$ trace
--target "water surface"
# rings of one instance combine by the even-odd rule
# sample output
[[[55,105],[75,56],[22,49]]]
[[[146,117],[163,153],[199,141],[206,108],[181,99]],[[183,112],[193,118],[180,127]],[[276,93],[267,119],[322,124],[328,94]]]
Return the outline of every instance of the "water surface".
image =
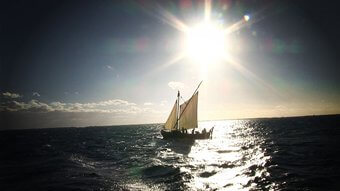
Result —
[[[78,128],[65,128],[5,131],[0,131],[0,181],[2,190],[271,190],[340,190],[340,116],[316,116],[311,117],[264,119],[211,121],[199,123],[200,129],[215,126],[212,139],[205,140],[187,141],[171,141],[163,140],[160,134],[161,124],[146,125]]]

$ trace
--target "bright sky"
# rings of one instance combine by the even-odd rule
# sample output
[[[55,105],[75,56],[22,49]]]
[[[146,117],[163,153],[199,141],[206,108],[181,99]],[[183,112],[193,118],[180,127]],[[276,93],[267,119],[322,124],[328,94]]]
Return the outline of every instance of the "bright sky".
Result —
[[[295,4],[289,2],[269,1],[260,2],[251,1],[200,1],[180,0],[155,2],[147,1],[123,1],[119,3],[111,1],[53,2],[14,2],[4,6],[6,10],[1,32],[2,41],[1,48],[0,87],[1,101],[0,107],[2,128],[28,128],[153,123],[164,123],[176,98],[177,90],[181,91],[183,99],[189,98],[201,80],[203,80],[199,95],[199,120],[205,120],[258,117],[275,117],[340,113],[339,60],[339,42],[337,30],[338,21],[334,16],[331,6],[302,2]],[[320,9],[321,14],[314,12],[315,8]]]

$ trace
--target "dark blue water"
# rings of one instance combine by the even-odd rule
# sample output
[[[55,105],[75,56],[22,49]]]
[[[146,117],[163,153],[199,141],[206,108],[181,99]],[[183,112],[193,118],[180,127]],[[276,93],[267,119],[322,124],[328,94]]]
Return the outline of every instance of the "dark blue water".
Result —
[[[161,125],[146,125],[79,128],[68,128],[2,131],[0,133],[0,190],[340,190],[340,116],[316,116],[310,117],[271,119],[235,120],[200,122],[200,128],[208,128],[215,126],[212,140],[180,141],[170,141],[162,140],[160,133]]]

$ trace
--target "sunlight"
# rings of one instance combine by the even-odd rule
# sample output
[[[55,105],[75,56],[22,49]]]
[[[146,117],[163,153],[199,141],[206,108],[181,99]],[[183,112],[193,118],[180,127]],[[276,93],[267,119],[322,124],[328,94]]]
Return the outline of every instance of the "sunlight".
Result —
[[[267,162],[271,160],[269,156],[265,156],[264,151],[257,145],[262,141],[263,137],[254,135],[250,136],[253,131],[252,127],[247,126],[247,121],[228,120],[228,121],[213,122],[215,127],[213,138],[214,139],[197,141],[195,143],[191,148],[187,161],[190,167],[186,166],[182,166],[181,171],[196,175],[187,184],[189,188],[193,188],[195,190],[225,190],[248,190],[256,188],[255,178],[268,176],[270,175],[266,168],[263,168]],[[200,128],[208,128],[214,125],[210,122],[200,122]],[[191,169],[192,166],[196,167],[203,166],[205,167],[201,169]]]
[[[187,37],[186,42],[186,50],[187,56],[197,63],[201,64],[201,66],[206,66],[213,63],[215,64],[227,55],[227,46],[228,42],[222,26],[213,23],[208,21],[191,28],[190,28],[186,34]]]
[[[244,15],[244,19],[245,21],[249,21],[250,17],[249,15]]]
[[[189,63],[194,63],[193,70],[196,70],[198,75],[201,80],[206,80],[210,78],[213,70],[212,68],[220,68],[225,63],[233,67],[250,80],[255,80],[259,84],[269,89],[277,95],[284,95],[276,91],[275,88],[270,85],[270,83],[266,82],[254,73],[243,66],[241,61],[236,62],[233,54],[235,49],[234,33],[239,31],[246,27],[263,19],[265,17],[255,17],[256,13],[243,15],[237,22],[225,26],[223,21],[214,19],[212,12],[212,0],[204,0],[204,18],[196,25],[189,25],[177,17],[172,13],[160,6],[156,6],[159,14],[154,15],[155,17],[182,33],[184,38],[181,45],[180,51],[158,67],[149,73],[157,73],[172,65],[179,63],[189,57]]]

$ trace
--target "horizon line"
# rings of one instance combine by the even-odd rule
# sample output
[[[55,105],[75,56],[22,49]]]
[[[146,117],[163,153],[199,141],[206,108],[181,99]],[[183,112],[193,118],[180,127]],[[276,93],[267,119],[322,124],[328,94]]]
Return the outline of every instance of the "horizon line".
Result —
[[[65,126],[59,127],[54,127],[34,128],[25,128],[5,129],[0,129],[0,132],[7,131],[26,130],[30,130],[49,129],[53,129],[72,128],[90,128],[105,127],[109,127],[128,126],[149,125],[163,124],[165,123],[146,123],[142,124],[132,123],[130,124],[123,124],[109,125],[89,126],[79,126],[69,127]],[[246,120],[265,119],[274,119],[293,118],[313,117],[332,116],[340,116],[340,113],[337,113],[333,114],[329,114],[309,115],[302,115],[292,116],[272,117],[255,117],[243,118],[223,119],[204,120],[200,120],[197,122],[216,121],[237,120]]]

